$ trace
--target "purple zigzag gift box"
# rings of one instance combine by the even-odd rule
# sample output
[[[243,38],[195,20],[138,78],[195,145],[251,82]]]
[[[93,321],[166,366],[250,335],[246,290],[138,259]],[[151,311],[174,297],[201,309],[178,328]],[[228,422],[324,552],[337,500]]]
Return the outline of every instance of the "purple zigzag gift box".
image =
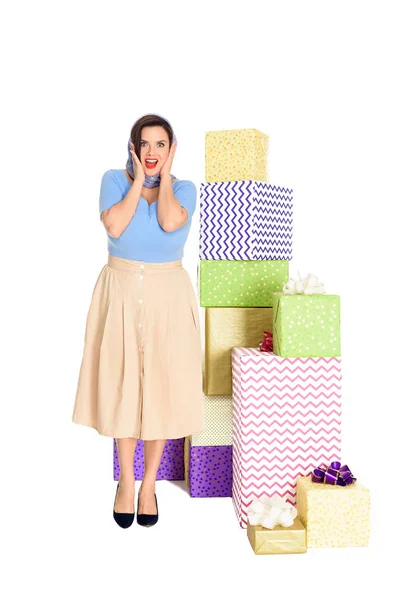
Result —
[[[177,439],[171,439],[166,441],[160,463],[156,478],[158,480],[184,480],[184,438]],[[144,447],[143,440],[139,439],[137,443],[134,458],[134,476],[136,480],[142,480],[144,473]],[[120,474],[120,469],[117,444],[114,437],[114,480],[119,480]]]
[[[248,181],[211,182],[200,184],[200,259],[257,260],[292,260],[293,203],[293,190],[264,182],[250,180]]]
[[[210,446],[192,446],[190,443],[189,452],[189,492],[191,497],[232,497],[232,445]]]

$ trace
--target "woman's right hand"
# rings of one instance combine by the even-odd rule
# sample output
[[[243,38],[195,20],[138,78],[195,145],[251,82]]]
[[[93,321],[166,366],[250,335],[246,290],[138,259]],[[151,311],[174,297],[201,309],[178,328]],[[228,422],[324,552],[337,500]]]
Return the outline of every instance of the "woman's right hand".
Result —
[[[134,170],[135,180],[140,180],[143,184],[145,181],[145,173],[143,167],[134,150],[134,147],[132,142],[130,142],[130,149],[134,166]]]

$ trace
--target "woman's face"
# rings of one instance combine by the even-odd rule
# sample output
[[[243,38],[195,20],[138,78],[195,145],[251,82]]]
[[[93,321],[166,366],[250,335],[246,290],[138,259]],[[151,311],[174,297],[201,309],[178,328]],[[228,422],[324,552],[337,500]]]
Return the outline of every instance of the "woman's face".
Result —
[[[140,159],[146,175],[155,175],[159,173],[162,166],[168,158],[170,148],[169,147],[169,141],[167,133],[163,127],[159,126],[147,126],[142,128],[140,147]],[[150,159],[150,164],[146,161]]]

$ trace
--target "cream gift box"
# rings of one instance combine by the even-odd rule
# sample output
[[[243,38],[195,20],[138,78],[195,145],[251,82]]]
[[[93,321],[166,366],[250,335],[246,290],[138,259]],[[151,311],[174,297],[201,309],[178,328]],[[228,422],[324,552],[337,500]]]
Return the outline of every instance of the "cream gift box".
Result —
[[[271,352],[262,352],[257,348],[234,347],[232,351],[233,394],[233,427],[232,432],[233,458],[233,482],[232,495],[235,512],[241,526],[246,527],[248,507],[254,499],[264,494],[268,496],[275,494],[292,503],[296,501],[296,478],[301,475],[308,475],[316,464],[322,464],[331,460],[340,460],[341,444],[341,359],[336,357],[328,358],[282,358]]]
[[[357,481],[349,485],[343,486],[312,482],[310,476],[297,478],[297,508],[299,517],[307,530],[307,548],[321,548],[359,546],[368,546],[370,533],[370,491]]]
[[[293,222],[293,189],[251,180],[249,181],[215,182],[200,183],[200,259],[255,260],[292,260]]]
[[[254,128],[242,129],[207,131],[205,135],[205,171],[206,181],[220,181],[253,180],[268,181],[268,174],[267,161],[269,142],[269,136]]]
[[[203,431],[191,435],[191,446],[211,446],[232,445],[232,395],[214,395],[210,396],[203,393],[205,420],[205,426]]]

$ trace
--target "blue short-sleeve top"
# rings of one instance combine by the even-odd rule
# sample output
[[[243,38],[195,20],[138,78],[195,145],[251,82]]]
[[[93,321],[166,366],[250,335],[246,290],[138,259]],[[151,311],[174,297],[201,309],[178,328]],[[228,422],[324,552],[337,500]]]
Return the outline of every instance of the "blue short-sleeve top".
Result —
[[[191,221],[196,205],[197,192],[194,183],[189,180],[176,180],[172,181],[173,193],[182,206],[186,208],[188,213],[188,218],[185,224],[172,232],[168,232],[162,229],[157,220],[157,200],[149,204],[145,198],[140,197],[133,217],[124,231],[119,238],[114,238],[107,233],[108,239],[108,252],[112,255],[123,258],[149,262],[166,262],[178,260],[183,257],[185,243],[190,229]],[[131,185],[122,169],[110,169],[104,173],[101,184],[99,204],[100,218],[102,211],[109,208],[123,199],[129,190]]]

